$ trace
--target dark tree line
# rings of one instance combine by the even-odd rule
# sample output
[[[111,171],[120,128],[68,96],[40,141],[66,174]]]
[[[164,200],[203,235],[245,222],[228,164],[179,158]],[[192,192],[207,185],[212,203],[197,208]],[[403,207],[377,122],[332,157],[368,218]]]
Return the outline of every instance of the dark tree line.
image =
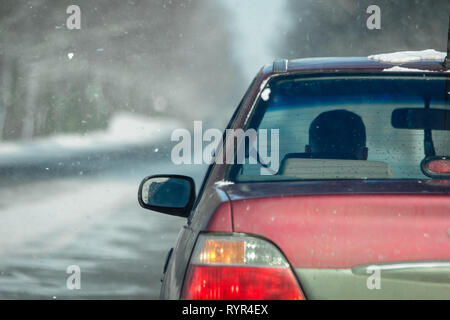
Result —
[[[230,30],[234,23],[218,1],[200,0],[34,0],[28,1],[0,0],[0,140],[25,139],[62,132],[85,132],[105,127],[112,114],[118,111],[127,111],[152,116],[172,116],[189,121],[195,119],[216,118],[219,109],[224,119],[229,116],[248,84],[242,82],[239,66],[233,59]],[[273,45],[282,57],[292,58],[324,56],[360,56],[400,50],[420,50],[430,48],[445,51],[450,4],[448,0],[287,0],[286,14],[280,17],[280,25]],[[81,30],[68,30],[65,25],[67,17],[66,8],[73,3],[81,7]],[[367,6],[375,4],[381,7],[381,30],[367,30]],[[68,58],[68,53],[73,53],[73,59]]]
[[[205,118],[224,108],[229,108],[231,113],[241,89],[239,70],[232,59],[230,51],[230,36],[226,26],[227,15],[217,2],[205,0],[95,0],[37,0],[29,1],[1,0],[0,7],[0,139],[23,139],[62,132],[85,132],[105,127],[111,115],[117,111],[129,111],[151,116],[173,116],[187,120]],[[66,7],[75,3],[81,7],[81,30],[67,30],[66,25]],[[72,60],[67,56],[73,52]]]
[[[376,53],[411,50],[420,50],[432,48],[441,51],[446,51],[450,8],[450,1],[446,0],[307,0],[288,0],[287,8],[290,13],[290,21],[289,28],[279,32],[279,40],[280,56],[291,58],[296,58],[326,56],[365,56]],[[381,10],[381,30],[369,30],[366,25],[367,18],[371,15],[365,12],[370,5],[378,5]]]

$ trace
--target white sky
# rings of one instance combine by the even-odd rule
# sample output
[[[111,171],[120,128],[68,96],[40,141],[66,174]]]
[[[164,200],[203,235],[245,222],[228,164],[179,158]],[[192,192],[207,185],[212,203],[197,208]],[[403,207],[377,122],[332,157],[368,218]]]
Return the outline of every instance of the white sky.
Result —
[[[230,10],[233,19],[230,23],[235,41],[234,46],[236,58],[242,61],[243,74],[248,82],[252,79],[263,65],[271,64],[275,58],[279,58],[275,51],[275,45],[271,43],[281,28],[277,27],[285,23],[285,11],[284,13],[285,0],[219,0]]]

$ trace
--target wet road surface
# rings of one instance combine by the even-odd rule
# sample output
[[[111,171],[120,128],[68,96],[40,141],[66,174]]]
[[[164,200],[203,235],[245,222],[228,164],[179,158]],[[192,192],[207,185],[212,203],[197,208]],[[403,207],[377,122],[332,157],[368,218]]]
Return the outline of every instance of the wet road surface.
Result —
[[[88,166],[95,167],[105,159],[87,163],[81,171],[69,172],[62,170],[55,175],[44,175],[50,166],[45,164],[36,169],[44,174],[28,175],[29,179],[13,175],[0,174],[0,299],[157,299],[159,295],[161,274],[167,252],[175,243],[177,235],[185,220],[141,209],[136,201],[139,182],[145,176],[158,173],[175,173],[193,176],[198,187],[206,170],[206,166],[173,166],[167,156],[146,158],[131,157],[116,162],[114,166],[106,166],[104,170],[85,170]],[[81,271],[81,289],[70,290],[65,286],[69,274],[65,272],[69,265],[79,266]],[[19,169],[16,174],[24,174]]]

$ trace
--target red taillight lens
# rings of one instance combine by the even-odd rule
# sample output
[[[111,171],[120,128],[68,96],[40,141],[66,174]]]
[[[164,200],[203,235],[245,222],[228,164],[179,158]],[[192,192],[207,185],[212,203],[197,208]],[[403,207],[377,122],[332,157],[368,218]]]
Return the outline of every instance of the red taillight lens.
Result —
[[[192,300],[302,300],[304,299],[298,287],[295,279],[290,269],[286,268],[239,267],[219,266],[197,266],[195,265],[190,267],[186,284],[182,296],[183,299]]]
[[[198,239],[190,263],[181,298],[191,300],[269,300],[297,300],[304,299],[294,275],[291,270],[288,262],[281,252],[271,243],[263,239],[242,235],[201,234]]]
[[[435,173],[441,174],[446,173],[450,173],[450,159],[441,159],[439,160],[433,160],[429,162],[428,162],[427,166],[429,170]]]

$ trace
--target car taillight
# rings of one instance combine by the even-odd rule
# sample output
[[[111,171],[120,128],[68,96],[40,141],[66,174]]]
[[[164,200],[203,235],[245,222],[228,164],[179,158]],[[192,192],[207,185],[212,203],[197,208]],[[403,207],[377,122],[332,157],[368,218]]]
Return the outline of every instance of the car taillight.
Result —
[[[450,159],[437,159],[439,160],[434,160],[430,161],[427,165],[429,170],[438,174],[444,174],[442,173],[449,174],[450,172]]]
[[[291,270],[287,261],[280,251],[273,244],[258,238],[238,235],[234,236],[204,235],[199,236],[189,267],[181,298],[189,300],[304,300],[296,279]]]
[[[425,175],[434,179],[450,179],[450,158],[443,156],[431,156],[425,158],[421,163],[421,167],[422,171]]]

